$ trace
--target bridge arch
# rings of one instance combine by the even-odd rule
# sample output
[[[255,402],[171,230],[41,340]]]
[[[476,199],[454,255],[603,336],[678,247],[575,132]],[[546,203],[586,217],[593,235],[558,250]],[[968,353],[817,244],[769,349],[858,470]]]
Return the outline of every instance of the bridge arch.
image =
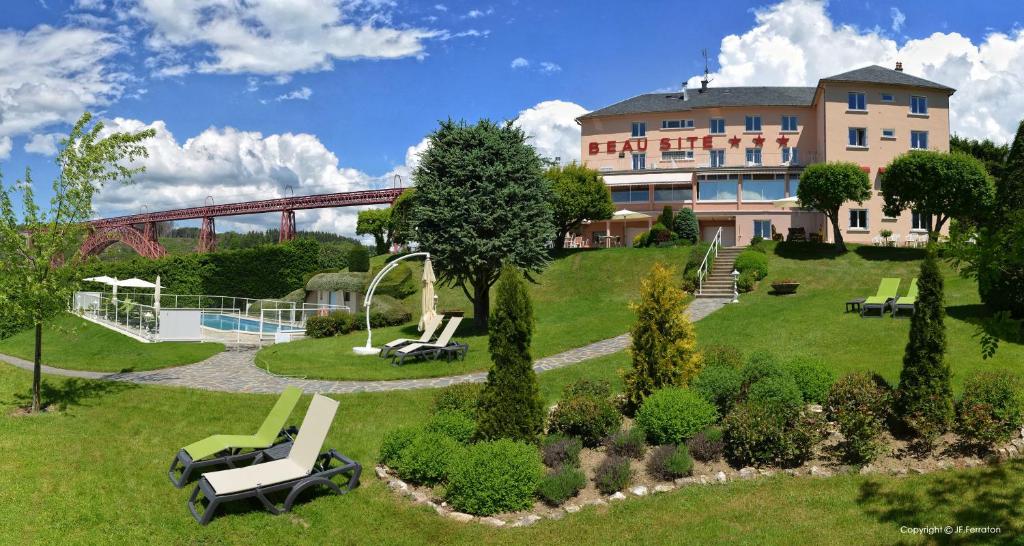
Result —
[[[121,242],[128,246],[141,256],[154,259],[167,255],[166,249],[155,240],[155,230],[149,228],[145,234],[131,225],[116,225],[92,230],[80,248],[80,253],[83,258],[98,255],[114,243]]]

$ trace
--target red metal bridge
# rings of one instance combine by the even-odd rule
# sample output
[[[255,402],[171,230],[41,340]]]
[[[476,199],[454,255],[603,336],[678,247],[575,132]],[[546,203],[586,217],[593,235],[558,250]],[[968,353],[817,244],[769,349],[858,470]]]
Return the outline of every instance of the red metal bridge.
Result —
[[[144,213],[101,219],[89,222],[89,233],[80,250],[82,257],[97,255],[116,242],[123,242],[141,255],[150,258],[159,258],[166,254],[164,247],[158,242],[156,224],[160,222],[195,219],[202,219],[198,243],[198,252],[210,252],[216,249],[215,218],[273,212],[281,212],[279,241],[292,240],[296,235],[295,210],[344,207],[379,204],[392,204],[405,189],[395,188],[291,197],[227,204],[217,204],[158,212]]]

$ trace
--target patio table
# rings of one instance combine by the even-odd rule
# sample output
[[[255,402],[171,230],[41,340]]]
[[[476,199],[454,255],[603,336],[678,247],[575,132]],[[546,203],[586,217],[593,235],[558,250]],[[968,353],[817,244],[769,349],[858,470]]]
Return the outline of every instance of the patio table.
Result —
[[[846,312],[857,311],[859,312],[861,310],[861,306],[864,302],[866,298],[861,297],[846,301]]]

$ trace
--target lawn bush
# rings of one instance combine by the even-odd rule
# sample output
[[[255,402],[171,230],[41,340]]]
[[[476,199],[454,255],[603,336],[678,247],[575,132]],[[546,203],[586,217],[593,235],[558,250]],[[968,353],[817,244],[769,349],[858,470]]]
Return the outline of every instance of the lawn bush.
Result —
[[[782,419],[756,404],[744,403],[736,406],[723,420],[723,427],[726,455],[731,462],[739,467],[748,466],[777,465],[787,467],[798,466],[810,458],[814,446],[820,437],[821,422],[813,416],[799,416],[790,420]]]
[[[799,413],[803,406],[803,396],[794,379],[788,375],[772,375],[760,379],[751,385],[747,394],[747,401],[760,406],[774,415],[787,419],[793,417]]]
[[[436,432],[430,432],[423,430],[414,436],[411,441],[399,452],[394,469],[402,479],[418,484],[433,485],[441,482],[448,477],[448,473],[453,462],[462,457],[465,447],[456,440],[444,434]]]
[[[620,426],[622,418],[610,400],[585,395],[562,399],[549,418],[549,431],[579,438],[585,446],[592,447],[597,445]]]
[[[650,231],[645,231],[640,233],[639,233],[633,238],[632,245],[635,248],[642,248],[648,246],[650,239]]]
[[[982,448],[991,448],[999,443],[1008,441],[1016,430],[1024,423],[1024,394],[1020,377],[1008,371],[977,372],[965,381],[964,393],[958,405],[959,432],[967,442]]]
[[[881,377],[864,372],[845,375],[834,383],[827,398],[826,410],[828,418],[836,423],[844,439],[840,445],[844,458],[849,462],[856,464],[867,464],[880,455],[884,447],[881,438],[891,406],[891,393],[888,386]]]
[[[595,471],[594,482],[597,489],[604,494],[612,494],[616,492],[624,490],[629,484],[632,479],[633,473],[630,464],[630,460],[624,457],[613,455],[608,455]]]
[[[371,306],[370,317],[371,326],[377,328],[401,325],[410,322],[412,316],[410,311],[399,301],[389,296],[383,295],[374,295]],[[364,321],[356,320],[356,323],[360,329],[365,327]]]
[[[673,234],[665,225],[660,222],[656,222],[650,229],[647,244],[650,245],[654,245],[671,240]]]
[[[586,474],[576,466],[564,465],[550,472],[541,479],[537,489],[538,494],[548,505],[559,506],[567,500],[577,495],[586,485]]]
[[[390,466],[394,466],[402,450],[412,442],[422,431],[421,427],[407,426],[403,426],[389,431],[384,434],[379,451],[378,461],[383,464]]]
[[[359,317],[352,313],[343,311],[335,311],[330,314],[329,317],[334,323],[335,335],[344,335],[356,329],[356,325],[359,321]]]
[[[681,443],[690,438],[701,430],[717,421],[718,413],[715,406],[690,389],[684,388],[665,388],[654,392],[647,398],[636,413],[635,423],[645,434],[648,440],[653,444]]]
[[[451,465],[445,496],[448,503],[456,510],[480,516],[528,509],[533,505],[534,496],[544,472],[539,453],[535,446],[507,439],[477,443],[467,448]]]
[[[742,354],[737,348],[727,345],[712,345],[702,349],[702,357],[705,368],[710,367],[722,366],[732,368],[738,370],[743,367],[743,359]]]
[[[760,280],[765,278],[768,273],[768,259],[765,253],[752,249],[746,249],[738,254],[735,260],[734,268],[741,273],[750,272],[754,275],[755,280]]]
[[[678,238],[693,243],[699,239],[699,225],[695,214],[691,208],[684,207],[676,212],[673,224],[673,230],[676,234]]]
[[[748,270],[748,271],[741,272],[736,281],[736,290],[740,293],[747,293],[753,290],[758,279],[756,275],[753,271]]]
[[[723,456],[724,450],[723,430],[719,427],[708,427],[686,442],[689,452],[694,459],[703,462],[711,462],[718,461]]]
[[[474,437],[477,431],[477,426],[475,421],[464,413],[457,411],[446,411],[436,413],[429,419],[425,427],[425,431],[443,434],[463,444],[469,443]]]
[[[700,266],[711,245],[708,242],[702,241],[694,245],[687,257],[683,272],[683,289],[690,292],[694,292],[697,287],[697,275]],[[712,263],[708,263],[708,270],[710,271]],[[713,253],[708,259],[713,262]]]
[[[335,320],[329,316],[313,316],[306,320],[306,336],[317,339],[335,336],[337,333],[337,324]]]
[[[692,384],[692,388],[706,400],[714,404],[722,415],[726,414],[740,395],[743,379],[740,370],[730,366],[718,365],[705,365]]]
[[[480,392],[482,389],[482,385],[478,383],[458,383],[442,388],[434,395],[433,404],[433,410],[435,413],[446,412],[459,412],[471,417],[475,417],[477,410],[477,406]]]
[[[646,450],[644,432],[636,426],[627,430],[621,430],[612,435],[607,442],[607,449],[609,453],[620,456],[636,459],[642,459]]]
[[[783,376],[788,374],[782,367],[775,355],[767,351],[754,351],[748,358],[746,363],[741,371],[744,387],[749,388],[750,385],[765,377],[772,376]]]
[[[590,396],[600,398],[609,398],[612,393],[610,383],[606,380],[579,379],[565,387],[562,394],[563,398],[570,398],[578,396]]]
[[[647,463],[647,470],[649,474],[657,479],[667,481],[691,475],[694,462],[686,446],[682,445],[678,446],[669,444],[655,448]]]
[[[545,437],[542,442],[541,449],[542,459],[545,465],[552,468],[557,468],[563,466],[579,466],[580,462],[580,452],[582,449],[582,443],[580,439],[561,435],[550,435]]]
[[[801,392],[805,403],[824,404],[835,379],[833,372],[820,360],[807,357],[795,357],[783,363],[783,367],[795,381]]]

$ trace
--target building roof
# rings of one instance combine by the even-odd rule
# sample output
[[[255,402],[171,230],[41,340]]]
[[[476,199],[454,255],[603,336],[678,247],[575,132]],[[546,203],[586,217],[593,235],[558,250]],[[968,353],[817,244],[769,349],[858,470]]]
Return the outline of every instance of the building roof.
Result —
[[[685,101],[682,92],[654,93],[639,95],[583,115],[579,119],[602,116],[624,114],[688,111],[692,109],[737,106],[810,106],[814,101],[815,87],[710,87],[702,93],[694,89],[687,89]]]
[[[369,273],[343,271],[345,272],[339,272],[321,273],[313,276],[307,283],[305,289],[308,291],[344,291],[362,293],[366,286],[369,280]]]
[[[890,85],[909,86],[937,89],[955,92],[953,88],[899,71],[876,65],[873,65],[821,79],[820,82],[857,82],[874,83]]]

